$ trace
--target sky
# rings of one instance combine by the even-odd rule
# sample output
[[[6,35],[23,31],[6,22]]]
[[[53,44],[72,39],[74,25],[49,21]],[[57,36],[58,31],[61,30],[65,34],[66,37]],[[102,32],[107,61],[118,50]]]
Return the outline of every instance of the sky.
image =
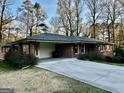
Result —
[[[45,10],[48,16],[48,18],[46,22],[48,25],[49,23],[49,22],[51,18],[51,17],[55,17],[56,15],[57,1],[58,0],[32,0],[33,3],[37,2],[41,4],[41,5]],[[17,12],[18,7],[21,7],[22,3],[23,0],[14,0],[14,3],[12,7],[14,7],[12,9],[13,15],[16,15],[16,10]]]

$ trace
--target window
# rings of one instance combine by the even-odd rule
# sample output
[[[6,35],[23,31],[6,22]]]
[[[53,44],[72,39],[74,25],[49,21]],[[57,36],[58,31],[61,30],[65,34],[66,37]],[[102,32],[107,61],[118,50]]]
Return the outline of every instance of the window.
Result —
[[[81,52],[81,54],[85,53],[85,45],[80,45],[82,44],[79,45],[75,44],[74,47],[74,53],[76,54],[80,54]]]
[[[84,49],[85,46],[84,45],[80,45],[80,50],[81,54],[85,53],[85,47]]]

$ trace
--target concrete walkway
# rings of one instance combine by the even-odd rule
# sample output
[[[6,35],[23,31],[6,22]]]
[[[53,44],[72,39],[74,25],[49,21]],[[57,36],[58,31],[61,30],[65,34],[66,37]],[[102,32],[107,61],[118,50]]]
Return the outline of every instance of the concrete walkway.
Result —
[[[123,67],[115,66],[104,64],[97,63],[88,61],[83,61],[73,58],[71,59],[63,59],[49,60],[40,62],[36,67],[42,68],[67,76],[80,81],[94,86],[111,92],[114,93],[124,93],[124,69]]]

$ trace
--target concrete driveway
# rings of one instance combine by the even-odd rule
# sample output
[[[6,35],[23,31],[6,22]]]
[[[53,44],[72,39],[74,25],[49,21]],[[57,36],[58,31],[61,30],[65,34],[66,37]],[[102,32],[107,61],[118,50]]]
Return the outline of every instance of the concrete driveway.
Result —
[[[57,73],[60,74],[67,76],[80,81],[94,86],[111,92],[114,93],[124,93],[124,69],[123,67],[115,66],[104,64],[97,63],[88,61],[83,61],[73,58],[71,59],[60,59],[48,60],[44,60],[39,63],[36,67],[37,67],[52,71]]]

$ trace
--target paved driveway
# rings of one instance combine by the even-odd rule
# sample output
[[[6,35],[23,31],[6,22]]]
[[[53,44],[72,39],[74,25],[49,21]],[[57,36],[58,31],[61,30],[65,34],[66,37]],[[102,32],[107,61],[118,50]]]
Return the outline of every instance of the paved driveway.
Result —
[[[112,92],[113,93],[124,93],[124,68],[122,67],[109,65],[103,64],[87,61],[82,61],[77,59],[71,58],[73,59],[64,59],[48,60],[43,62],[43,61],[38,64],[37,67],[43,68],[47,70],[48,70],[64,75],[80,81],[83,82],[87,83],[96,87],[98,87]]]

